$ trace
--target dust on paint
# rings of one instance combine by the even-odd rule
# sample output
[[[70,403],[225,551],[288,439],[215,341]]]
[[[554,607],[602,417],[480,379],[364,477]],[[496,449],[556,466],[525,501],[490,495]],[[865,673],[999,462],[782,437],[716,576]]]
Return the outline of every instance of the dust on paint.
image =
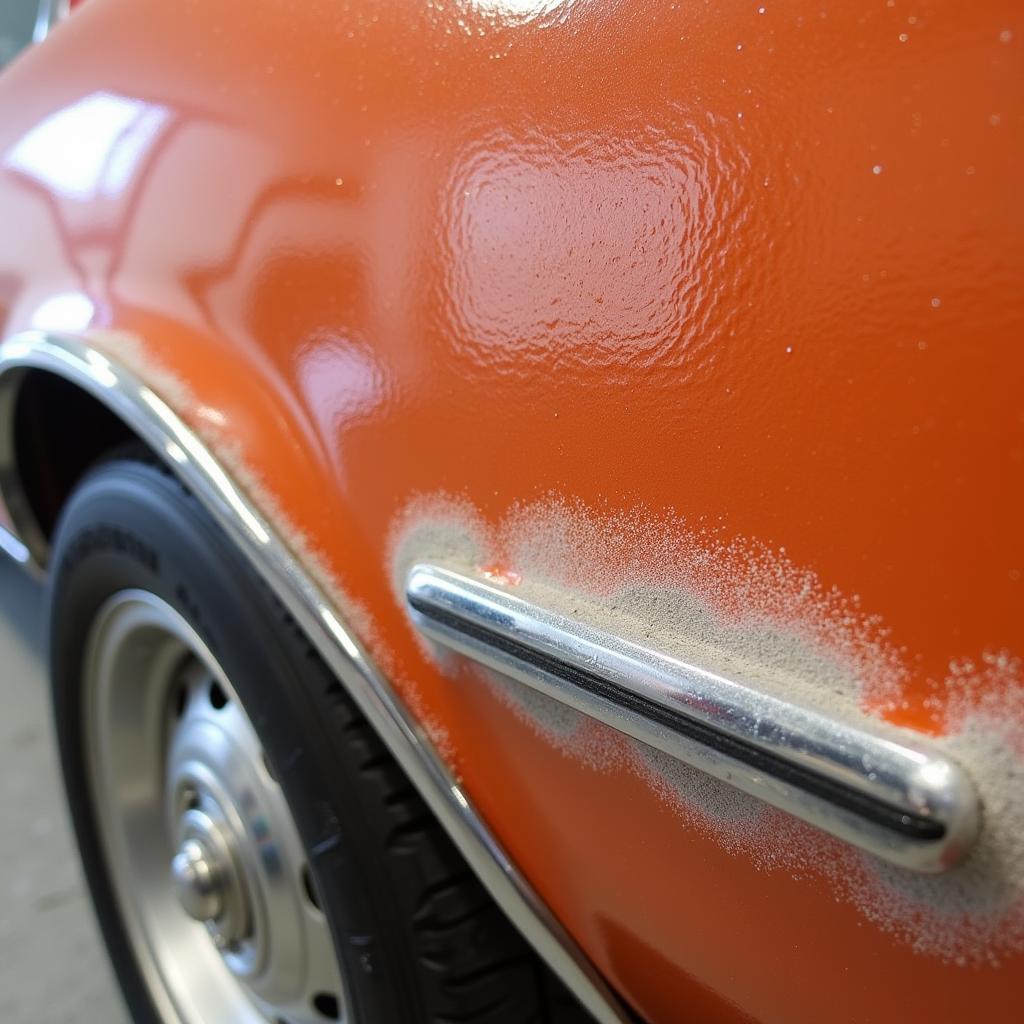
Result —
[[[389,549],[395,599],[404,607],[404,580],[414,563],[426,561],[495,580],[510,579],[518,596],[621,636],[897,739],[915,741],[915,734],[883,721],[880,712],[898,705],[906,667],[880,619],[779,552],[751,539],[724,539],[720,529],[640,508],[627,513],[600,511],[555,497],[515,506],[495,528],[466,500],[442,494],[415,498],[396,520]],[[509,710],[569,759],[596,773],[630,772],[639,777],[687,824],[735,855],[746,857],[756,870],[826,880],[836,897],[854,906],[868,921],[918,951],[958,965],[995,963],[1024,949],[1024,679],[1020,661],[1004,653],[954,665],[941,690],[946,734],[926,740],[963,766],[976,784],[984,807],[984,824],[977,844],[965,863],[941,875],[919,875],[888,864],[667,755],[623,735],[503,675],[483,669],[475,670]],[[475,671],[420,637],[422,647],[450,675]]]

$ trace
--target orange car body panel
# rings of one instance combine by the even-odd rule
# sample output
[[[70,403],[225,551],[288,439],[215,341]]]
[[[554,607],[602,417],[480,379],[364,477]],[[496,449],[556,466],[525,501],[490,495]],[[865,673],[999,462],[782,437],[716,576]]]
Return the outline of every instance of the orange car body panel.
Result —
[[[847,3],[463,2],[388,3],[92,0],[0,79],[0,307],[5,335],[34,326],[107,332],[112,354],[133,348],[133,364],[222,454],[265,510],[363,610],[353,623],[411,707],[446,730],[446,754],[515,860],[612,984],[650,1021],[758,1022],[1011,1020],[1024,997],[1024,955],[959,967],[877,927],[814,871],[756,870],[750,859],[686,829],[644,777],[624,771],[596,774],[482,688],[458,686],[424,655],[392,591],[389,548],[397,519],[415,495],[447,492],[467,499],[496,528],[515,504],[555,494],[609,517],[638,508],[716,524],[722,538],[757,537],[879,616],[903,662],[899,699],[875,710],[923,731],[942,732],[942,688],[951,660],[1019,650],[1024,596],[1024,202],[1024,18],[1019,4],[851,0]],[[644,560],[642,536],[627,541],[625,556]]]

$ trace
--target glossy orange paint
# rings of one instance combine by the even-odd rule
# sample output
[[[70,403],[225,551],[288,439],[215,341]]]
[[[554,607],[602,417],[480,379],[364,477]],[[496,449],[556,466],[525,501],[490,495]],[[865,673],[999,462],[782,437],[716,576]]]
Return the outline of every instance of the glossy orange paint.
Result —
[[[459,686],[424,658],[390,589],[387,542],[396,517],[416,493],[457,492],[497,525],[513,503],[555,492],[604,511],[669,508],[778,547],[881,617],[907,669],[900,700],[886,712],[906,725],[937,731],[950,659],[1021,649],[1024,475],[1024,203],[1024,18],[1016,2],[687,3],[490,0],[415,3],[90,0],[37,51],[22,58],[0,79],[0,308],[6,334],[32,325],[105,334],[235,464],[265,510],[318,553],[328,572],[365,611],[365,638],[412,707],[446,726],[451,758],[489,822],[586,951],[632,1004],[652,1022],[1011,1020],[1024,994],[1024,961],[963,968],[917,952],[834,899],[824,879],[764,871],[685,828],[640,776],[593,773],[521,723],[485,689]]]

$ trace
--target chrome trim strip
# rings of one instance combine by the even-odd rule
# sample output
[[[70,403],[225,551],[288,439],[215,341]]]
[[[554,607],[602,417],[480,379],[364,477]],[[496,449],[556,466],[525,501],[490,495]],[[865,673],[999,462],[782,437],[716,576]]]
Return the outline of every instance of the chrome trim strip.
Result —
[[[30,559],[30,554],[28,548],[11,532],[4,527],[0,525],[0,550],[19,564],[26,565]]]
[[[42,578],[49,551],[49,545],[24,491],[19,471],[15,440],[15,412],[21,379],[27,371],[24,367],[10,370],[0,381],[0,493],[18,542],[24,546],[28,555],[23,564],[38,578]]]
[[[266,581],[355,700],[480,879],[510,919],[600,1024],[628,1024],[632,1017],[517,868],[389,683],[380,675],[323,592],[302,567],[272,527],[251,504],[204,445],[160,397],[135,376],[88,343],[66,336],[30,332],[15,336],[0,347],[0,392],[25,367],[50,371],[77,383],[123,419],[184,481]],[[0,423],[0,436],[11,430],[10,420]]]
[[[33,29],[33,42],[37,44],[45,40],[55,26],[69,14],[69,0],[39,0],[36,18]]]
[[[604,632],[518,598],[505,589],[432,565],[417,565],[408,576],[405,596],[415,625],[431,639],[508,676],[886,860],[915,871],[933,873],[950,868],[967,854],[979,826],[979,803],[972,783],[955,763],[915,741],[913,747]]]

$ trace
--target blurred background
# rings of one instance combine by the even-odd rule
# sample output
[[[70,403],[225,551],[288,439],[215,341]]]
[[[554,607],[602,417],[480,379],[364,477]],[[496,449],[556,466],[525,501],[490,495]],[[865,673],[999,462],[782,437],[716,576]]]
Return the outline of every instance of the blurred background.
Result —
[[[128,1020],[101,942],[82,878],[62,791],[49,711],[44,646],[44,604],[42,587],[0,552],[0,863],[5,868],[0,879],[0,1021],[4,1024],[127,1024]]]

